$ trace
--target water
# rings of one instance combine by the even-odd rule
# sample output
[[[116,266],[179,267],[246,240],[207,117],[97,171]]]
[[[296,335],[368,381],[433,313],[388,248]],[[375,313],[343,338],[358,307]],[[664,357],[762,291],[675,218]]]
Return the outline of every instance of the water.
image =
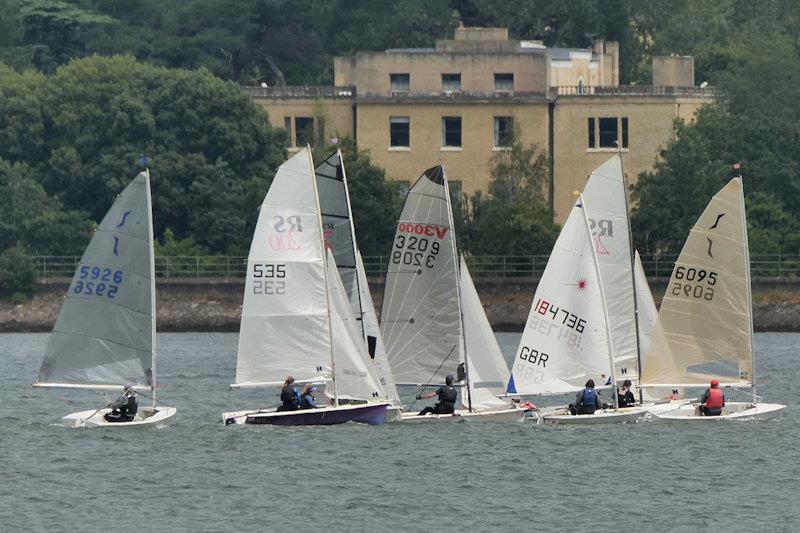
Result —
[[[166,427],[116,431],[69,429],[59,426],[60,416],[104,404],[102,394],[90,391],[36,390],[30,387],[45,349],[47,334],[0,334],[0,528],[4,531],[113,530],[226,531],[251,530],[410,531],[435,530],[511,531],[595,529],[633,531],[794,529],[800,521],[797,505],[800,411],[794,382],[800,358],[796,349],[800,334],[757,334],[759,382],[766,400],[788,402],[789,408],[782,420],[695,426],[672,426],[653,422],[610,426],[546,428],[529,423],[444,424],[289,428],[223,426],[220,415],[224,410],[255,407],[278,397],[265,391],[229,391],[227,386],[234,374],[237,334],[158,334],[163,404],[178,406],[178,413]],[[520,334],[497,334],[505,353],[512,354]]]

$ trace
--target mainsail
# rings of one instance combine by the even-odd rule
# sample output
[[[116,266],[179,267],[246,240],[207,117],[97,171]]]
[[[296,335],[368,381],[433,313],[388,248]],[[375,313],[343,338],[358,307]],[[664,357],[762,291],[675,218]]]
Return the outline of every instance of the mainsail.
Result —
[[[364,268],[356,242],[346,174],[341,152],[337,151],[314,168],[319,195],[324,239],[327,248],[333,253],[340,277],[359,329],[369,348],[370,355],[383,389],[398,404],[399,396],[390,372],[387,358]]]
[[[573,208],[556,242],[534,296],[531,309],[512,368],[511,376],[507,388],[508,394],[542,394],[563,393],[582,389],[587,379],[594,379],[597,385],[601,386],[611,381],[612,366],[609,356],[608,326],[603,308],[603,297],[599,274],[593,255],[594,242],[585,218],[582,205],[579,201]]]
[[[469,399],[473,410],[507,409],[509,405],[507,401],[502,400],[497,397],[505,392],[505,381],[509,374],[509,370],[483,308],[464,259],[462,255],[460,262],[460,273],[459,284],[463,321],[465,351],[468,374]],[[464,404],[467,400],[461,394],[461,400]]]
[[[442,383],[449,372],[454,372],[464,359],[454,235],[448,187],[443,168],[439,165],[427,170],[409,190],[397,227],[388,269],[381,318],[381,326],[393,374],[398,383],[413,384]]]
[[[673,270],[652,336],[641,383],[648,386],[705,385],[713,378],[734,384],[748,385],[752,383],[753,363],[749,263],[742,181],[736,177],[714,196],[692,229]]]
[[[306,147],[280,166],[262,204],[248,257],[246,282],[241,321],[235,383],[240,386],[278,384],[291,374],[298,382],[332,378],[330,337],[324,252],[311,153]]]
[[[634,308],[634,295],[627,201],[627,191],[620,157],[616,155],[592,172],[583,193],[608,306],[608,317],[613,344],[616,375],[617,379],[637,380],[639,375],[636,324]]]
[[[99,225],[79,263],[48,343],[47,349],[35,386],[64,386],[106,388],[117,388],[127,383],[148,387],[155,387],[155,315],[153,237],[149,174],[146,170],[139,174],[119,195]]]
[[[657,319],[658,313],[642,264],[638,250],[635,253],[635,267],[634,271],[636,287],[636,293],[639,315],[639,336],[643,360],[642,364],[644,367],[645,356],[649,348],[651,335]]]

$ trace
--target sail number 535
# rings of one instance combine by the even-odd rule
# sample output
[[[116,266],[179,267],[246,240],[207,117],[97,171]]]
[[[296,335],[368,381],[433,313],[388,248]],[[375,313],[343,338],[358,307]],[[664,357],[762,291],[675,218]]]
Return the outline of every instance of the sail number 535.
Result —
[[[286,273],[285,264],[260,263],[253,263],[253,294],[260,295],[282,295],[286,294],[286,280],[285,282]]]

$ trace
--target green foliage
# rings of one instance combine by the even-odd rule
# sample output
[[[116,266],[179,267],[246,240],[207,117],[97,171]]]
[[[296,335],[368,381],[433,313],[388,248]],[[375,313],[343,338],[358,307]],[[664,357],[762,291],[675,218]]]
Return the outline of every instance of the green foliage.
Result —
[[[34,262],[21,247],[13,247],[4,251],[0,256],[0,295],[7,296],[19,293],[25,295],[29,295],[33,293],[36,281],[36,267]]]
[[[190,237],[185,239],[180,240],[176,238],[173,232],[170,228],[165,228],[161,242],[155,240],[154,247],[155,255],[160,256],[176,257],[183,256],[201,256],[208,255],[208,251],[204,248],[196,243],[194,239]]]
[[[490,171],[492,178],[489,188],[489,194],[496,199],[532,203],[545,201],[546,188],[549,178],[549,159],[545,153],[540,153],[537,144],[527,147],[520,141],[519,130],[515,127],[512,142],[508,149],[493,153],[490,164]]]
[[[553,223],[551,214],[544,205],[539,203],[517,202],[504,199],[491,198],[486,200],[478,199],[473,202],[472,218],[469,225],[468,250],[475,255],[527,255],[548,254],[552,249],[559,232],[559,227]]]
[[[155,229],[157,237],[168,226],[179,240],[193,236],[199,245],[214,253],[240,253],[247,248],[259,205],[275,169],[285,158],[281,131],[271,127],[263,110],[251,102],[236,85],[218,79],[205,70],[194,71],[172,70],[137,63],[133,58],[117,56],[109,58],[93,57],[74,61],[49,77],[0,71],[0,83],[8,97],[0,100],[0,141],[0,158],[29,165],[31,175],[51,195],[57,196],[67,210],[87,212],[93,220],[101,219],[116,196],[136,174],[134,165],[141,154],[149,155],[153,189]]]

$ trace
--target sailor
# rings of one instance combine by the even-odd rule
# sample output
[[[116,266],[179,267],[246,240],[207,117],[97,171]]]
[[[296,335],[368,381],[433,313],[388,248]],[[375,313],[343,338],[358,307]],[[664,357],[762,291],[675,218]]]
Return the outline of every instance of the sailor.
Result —
[[[299,408],[300,400],[300,394],[294,386],[295,381],[292,376],[287,376],[282,387],[280,399],[281,399],[282,405],[278,406],[277,411],[287,411],[296,410]]]
[[[455,377],[452,372],[445,377],[445,385],[440,387],[436,391],[415,396],[417,400],[424,399],[429,399],[438,396],[439,402],[432,407],[425,407],[418,415],[423,416],[429,413],[438,414],[453,414],[455,410],[455,406],[457,398],[457,390],[452,386]]]
[[[708,389],[701,395],[699,409],[700,414],[707,416],[718,416],[722,414],[723,407],[725,406],[725,400],[723,392],[719,387],[719,381],[713,378],[710,383],[710,388]]]
[[[635,398],[633,394],[630,390],[632,384],[630,380],[626,379],[623,383],[622,387],[619,389],[617,397],[618,399],[618,404],[620,408],[635,406]]]
[[[123,422],[129,422],[133,420],[138,410],[138,404],[135,392],[132,384],[126,384],[121,395],[110,405],[112,411],[104,415],[105,420],[112,423]]]
[[[575,404],[570,404],[569,407],[571,414],[586,415],[594,414],[597,409],[602,409],[603,407],[599,394],[594,390],[595,385],[594,380],[590,379],[585,383],[585,388],[577,393]]]
[[[313,393],[318,389],[309,383],[304,386],[300,394],[299,409],[312,409],[317,407]]]

